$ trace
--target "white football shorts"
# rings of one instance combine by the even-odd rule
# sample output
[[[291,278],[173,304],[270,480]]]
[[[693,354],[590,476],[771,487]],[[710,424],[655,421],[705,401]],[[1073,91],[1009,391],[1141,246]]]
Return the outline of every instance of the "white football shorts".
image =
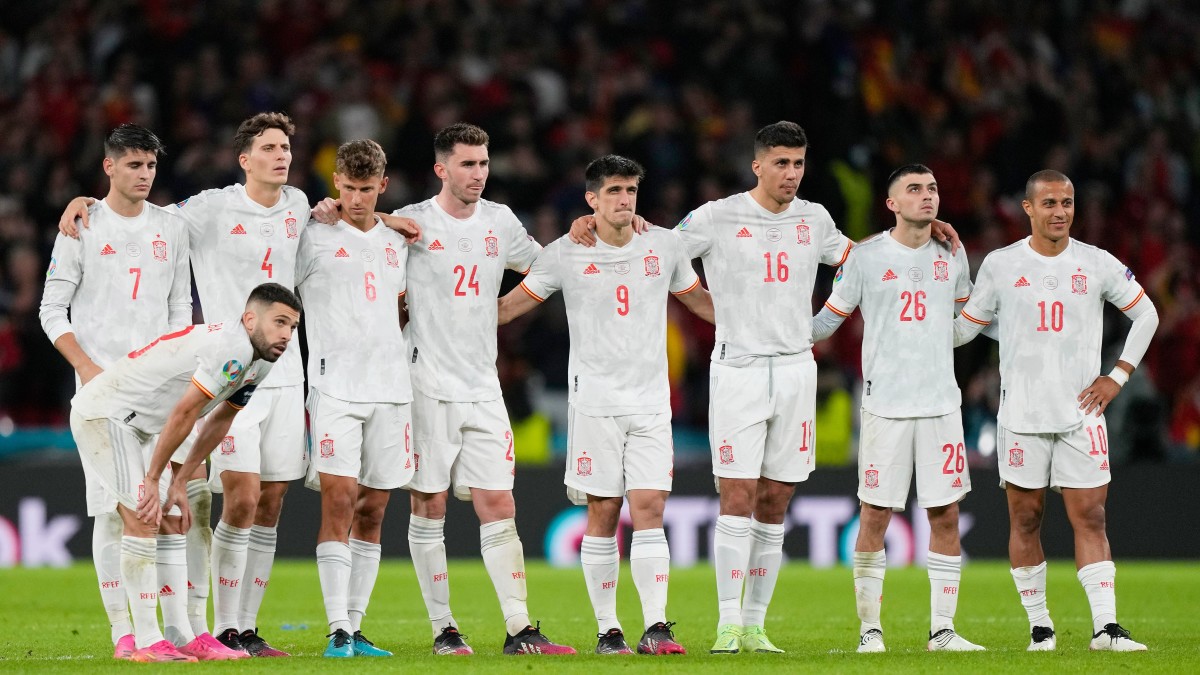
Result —
[[[588,495],[600,497],[622,497],[630,490],[641,489],[671,491],[673,475],[673,445],[670,413],[594,417],[581,413],[572,406],[568,420],[568,453],[564,479],[569,500],[576,505],[586,505]]]

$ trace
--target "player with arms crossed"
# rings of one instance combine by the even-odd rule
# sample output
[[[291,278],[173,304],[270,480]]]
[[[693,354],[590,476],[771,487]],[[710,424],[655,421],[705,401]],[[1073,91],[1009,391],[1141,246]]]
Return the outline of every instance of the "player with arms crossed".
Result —
[[[160,335],[191,325],[191,292],[187,224],[171,211],[146,202],[163,148],[161,141],[146,128],[127,123],[111,131],[105,141],[104,171],[110,178],[109,194],[88,208],[93,227],[80,239],[57,235],[41,306],[41,320],[44,331],[76,371],[80,387],[134,349]],[[85,472],[89,515],[95,517],[92,548],[102,601],[109,616],[116,658],[130,659],[135,649],[125,592],[121,586],[120,557],[123,523],[116,511],[116,498],[104,490],[89,472]],[[161,600],[167,637],[183,652],[205,660],[237,657],[208,634],[206,623],[189,621],[187,579],[208,579],[206,564],[177,580],[162,579]],[[180,571],[188,558],[187,547],[207,549],[209,537],[200,532],[206,528],[195,523],[186,536],[178,533],[178,519],[171,518],[157,536],[159,571]],[[202,472],[190,485],[201,488],[205,483]],[[205,602],[199,601],[199,613],[202,618]]]
[[[999,320],[1001,395],[998,422],[999,472],[1009,505],[1011,571],[1031,626],[1030,652],[1055,649],[1055,631],[1046,603],[1046,563],[1040,536],[1047,486],[1061,493],[1074,534],[1077,575],[1090,603],[1093,620],[1092,650],[1145,651],[1116,621],[1115,569],[1106,535],[1105,502],[1111,477],[1104,412],[1146,352],[1158,323],[1158,313],[1130,269],[1104,250],[1069,238],[1075,203],[1075,188],[1066,175],[1047,169],[1029,177],[1023,207],[1030,220],[1032,236],[988,254],[979,270],[973,295],[955,322],[955,344],[966,343],[993,320]],[[1100,375],[1104,302],[1115,304],[1133,322],[1116,366],[1106,375]]]
[[[529,621],[523,552],[514,521],[513,477],[515,473],[511,426],[501,393],[497,370],[497,301],[504,269],[526,272],[540,249],[508,207],[481,199],[489,171],[488,134],[477,126],[458,122],[439,131],[435,137],[435,173],[443,183],[438,196],[393,212],[421,223],[422,241],[409,246],[406,338],[412,377],[415,476],[409,485],[412,509],[408,535],[411,555],[434,633],[434,654],[472,654],[450,610],[447,566],[443,532],[448,491],[473,502],[480,524],[481,554],[498,596],[507,629],[504,654],[573,654],[573,648],[552,643]],[[332,210],[316,209],[313,214],[325,222],[332,222]]]
[[[311,428],[309,481],[319,481],[323,511],[316,550],[320,582],[331,633],[325,657],[392,656],[362,635],[361,624],[379,569],[381,527],[391,490],[408,483],[413,473],[410,381],[400,324],[399,301],[404,292],[407,252],[403,238],[380,222],[373,212],[379,195],[387,188],[385,153],[375,141],[359,140],[343,144],[337,151],[334,182],[340,194],[342,220],[331,227],[307,227],[301,235],[296,276],[300,294],[306,305],[309,393],[307,404]]]
[[[239,317],[220,323],[194,325],[162,336],[120,360],[85,385],[72,400],[71,425],[83,461],[106,492],[112,496],[124,524],[121,559],[122,579],[131,611],[137,651],[131,656],[133,661],[195,661],[196,657],[181,653],[158,629],[156,611],[160,575],[185,583],[184,561],[172,561],[176,573],[158,574],[155,535],[162,518],[178,507],[184,529],[190,524],[186,480],[224,436],[237,411],[245,406],[258,383],[285,351],[299,318],[300,306],[293,293],[277,285],[266,284],[254,290]],[[171,457],[193,429],[198,418],[211,411],[174,481],[165,472]],[[148,461],[144,455],[153,443],[153,452]],[[165,503],[159,503],[169,482]]]
[[[927,566],[931,593],[930,651],[974,651],[983,649],[956,634],[953,623],[957,605],[961,568],[958,504],[972,488],[966,462],[960,407],[962,398],[954,377],[953,322],[958,303],[966,303],[971,291],[970,272],[964,249],[954,252],[932,240],[931,229],[940,201],[936,179],[924,165],[906,165],[893,172],[888,180],[886,205],[895,215],[895,227],[856,245],[835,278],[834,290],[813,323],[814,340],[826,340],[857,307],[862,309],[864,321],[862,418],[859,465],[860,527],[854,553],[854,580],[859,617],[861,621],[859,652],[885,652],[880,615],[886,561],[883,540],[893,511],[904,510],[915,466],[918,506],[927,509],[931,535]]]
[[[635,239],[632,224],[643,167],[628,158],[611,155],[593,161],[586,169],[586,200],[595,213],[599,243],[594,249],[576,245],[565,236],[543,249],[523,283],[499,301],[501,325],[533,308],[556,291],[563,291],[571,337],[570,365],[568,373],[571,410],[565,483],[572,503],[588,506],[588,525],[580,553],[585,579],[598,623],[597,654],[632,654],[615,613],[620,560],[616,535],[623,499],[627,494],[634,529],[630,558],[633,579],[642,602],[644,632],[636,650],[645,654],[687,653],[675,640],[665,614],[671,560],[661,518],[672,483],[673,449],[666,353],[667,296],[674,295],[699,316],[713,322],[712,296],[702,287],[675,232],[654,227]]]

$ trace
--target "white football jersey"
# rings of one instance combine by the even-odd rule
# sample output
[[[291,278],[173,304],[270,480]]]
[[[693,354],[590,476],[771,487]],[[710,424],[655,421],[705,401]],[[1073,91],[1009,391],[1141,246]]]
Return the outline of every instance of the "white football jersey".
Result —
[[[826,308],[846,318],[859,306],[865,323],[862,362],[864,386],[861,407],[875,416],[891,418],[933,417],[951,413],[960,406],[962,398],[954,376],[953,343],[956,302],[966,302],[971,293],[970,271],[964,248],[952,256],[948,247],[931,240],[915,250],[895,240],[890,230],[855,246],[837,275]]]
[[[853,243],[838,230],[827,210],[819,204],[799,199],[793,200],[785,211],[776,215],[763,208],[746,192],[705,204],[686,216],[677,227],[690,256],[701,258],[715,308],[717,337],[711,360],[733,366],[743,365],[756,357],[811,353],[812,298],[818,262],[837,267],[844,261]]]
[[[253,348],[239,316],[221,323],[192,325],[176,332],[165,334],[139,349],[134,350],[83,386],[71,401],[72,409],[86,419],[106,418],[125,423],[148,434],[159,434],[171,412],[191,385],[200,388],[210,399],[201,412],[202,417],[224,401],[239,409],[246,405],[255,388],[271,370],[273,363],[254,359]]]
[[[1100,375],[1104,301],[1110,302],[1125,311],[1144,298],[1144,291],[1129,268],[1102,249],[1071,239],[1062,253],[1048,258],[1032,250],[1029,237],[988,254],[979,270],[971,298],[962,311],[963,319],[983,324],[999,319],[1001,390],[999,421],[1005,428],[1018,433],[1059,433],[1079,427],[1085,419],[1076,397]]]
[[[53,250],[40,309],[41,324],[51,343],[70,331],[92,362],[105,369],[132,350],[169,331],[192,325],[192,310],[187,223],[167,209],[145,202],[141,214],[128,219],[114,212],[103,199],[89,207],[89,228],[80,228],[79,240],[59,234]]]
[[[305,326],[309,357],[307,382],[322,393],[344,401],[363,403],[408,403],[412,399],[405,345],[400,326],[399,299],[405,292],[405,273],[408,254],[403,237],[376,220],[375,226],[365,233],[342,221],[330,226],[314,224],[301,233],[296,274],[297,285],[305,307]]]
[[[541,249],[507,206],[480,199],[472,216],[466,219],[453,218],[431,199],[396,210],[393,214],[410,218],[422,225],[422,240],[409,247],[407,303],[410,321],[405,329],[413,386],[429,398],[446,401],[471,402],[494,400],[502,397],[497,371],[497,298],[505,268],[526,273]]]
[[[209,189],[176,204],[177,212],[189,221],[192,264],[204,317],[208,319],[242,316],[249,295],[256,286],[269,282],[278,283],[290,290],[295,288],[296,255],[300,234],[311,212],[307,197],[301,190],[285,185],[279,202],[271,207],[264,207],[250,199],[243,185],[236,184],[220,189]],[[285,351],[274,369],[276,373],[263,387],[276,387],[302,384],[303,378],[300,349],[294,345]]]
[[[666,354],[666,318],[668,293],[684,294],[700,284],[681,241],[674,231],[653,227],[618,249],[599,240],[593,248],[577,245],[564,236],[543,249],[521,287],[539,302],[560,289],[563,293],[571,340],[568,374],[569,400],[579,412],[592,416],[670,413],[670,395]]]

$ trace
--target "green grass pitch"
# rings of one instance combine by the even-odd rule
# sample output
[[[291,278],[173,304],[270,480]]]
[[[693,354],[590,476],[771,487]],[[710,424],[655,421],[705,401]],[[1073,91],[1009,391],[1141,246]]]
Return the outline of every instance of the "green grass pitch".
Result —
[[[277,564],[260,618],[261,634],[295,656],[284,659],[151,667],[111,660],[111,648],[91,566],[82,563],[68,569],[0,570],[0,622],[6,637],[0,644],[0,672],[83,672],[179,669],[250,673],[334,672],[526,672],[594,673],[598,671],[735,673],[768,670],[824,672],[1195,672],[1200,668],[1200,630],[1195,610],[1200,604],[1200,566],[1194,563],[1118,562],[1118,609],[1121,622],[1151,651],[1137,654],[1090,653],[1087,649],[1091,626],[1086,600],[1070,561],[1051,561],[1048,599],[1058,632],[1057,653],[1026,654],[1027,624],[1005,563],[970,560],[964,570],[957,622],[959,632],[990,650],[974,654],[925,653],[929,608],[928,582],[923,569],[890,569],[886,578],[883,618],[888,654],[856,655],[857,628],[850,570],[843,568],[817,570],[797,563],[783,570],[768,618],[768,633],[787,655],[709,655],[717,620],[712,569],[705,566],[672,571],[669,612],[688,655],[675,657],[600,657],[593,654],[596,627],[580,571],[529,564],[529,607],[550,638],[576,646],[580,657],[502,657],[503,635],[498,604],[483,566],[478,560],[451,563],[452,602],[458,621],[478,654],[471,657],[435,657],[430,654],[431,634],[410,562],[395,558],[384,562],[363,630],[379,646],[397,652],[393,659],[356,659],[333,663],[320,657],[326,629],[314,561],[282,561]],[[640,606],[626,565],[619,586],[619,614],[631,643],[641,634]]]

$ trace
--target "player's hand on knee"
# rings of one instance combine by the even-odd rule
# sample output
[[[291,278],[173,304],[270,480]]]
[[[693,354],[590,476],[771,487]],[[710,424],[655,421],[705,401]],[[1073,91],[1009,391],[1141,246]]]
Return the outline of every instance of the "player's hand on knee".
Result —
[[[178,506],[181,512],[181,532],[185,533],[190,529],[191,517],[187,494],[186,479],[183,480],[173,479],[168,489],[167,496],[161,508],[160,516],[170,512],[173,507]]]
[[[159,481],[148,475],[143,480],[144,490],[137,503],[136,511],[137,519],[148,525],[157,526],[161,520],[162,508],[159,503],[157,486]]]
[[[1076,398],[1080,403],[1079,408],[1087,415],[1094,413],[1098,416],[1103,414],[1108,405],[1120,391],[1121,386],[1111,378],[1101,375]]]
[[[95,203],[96,199],[87,197],[75,197],[67,206],[59,221],[59,232],[73,238],[78,238],[80,231],[76,221],[80,220],[84,228],[89,227],[88,207]]]
[[[593,247],[596,243],[595,229],[596,223],[594,216],[590,215],[586,215],[578,218],[572,222],[568,235],[569,239],[573,242],[588,247]]]
[[[337,223],[340,218],[340,201],[327,197],[316,204],[312,210],[312,217],[319,222],[329,225]]]

